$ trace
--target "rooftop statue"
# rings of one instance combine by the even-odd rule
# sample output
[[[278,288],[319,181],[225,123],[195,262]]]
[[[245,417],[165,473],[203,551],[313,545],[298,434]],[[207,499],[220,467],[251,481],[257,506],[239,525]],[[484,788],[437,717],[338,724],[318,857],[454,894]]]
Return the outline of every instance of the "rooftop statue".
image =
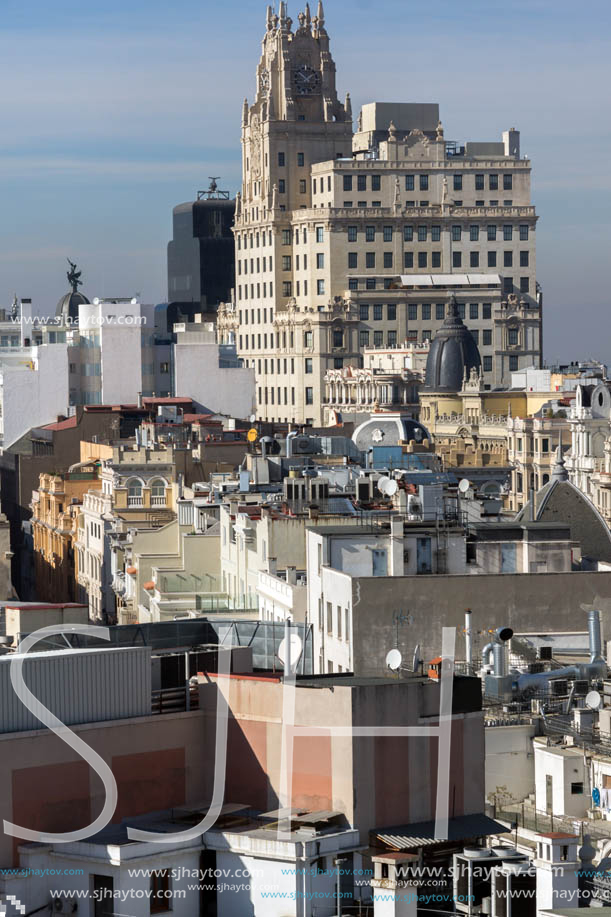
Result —
[[[67,259],[71,269],[67,273],[67,277],[68,281],[71,286],[74,293],[78,292],[78,287],[83,284],[80,279],[82,272],[77,270],[77,265],[68,258]]]

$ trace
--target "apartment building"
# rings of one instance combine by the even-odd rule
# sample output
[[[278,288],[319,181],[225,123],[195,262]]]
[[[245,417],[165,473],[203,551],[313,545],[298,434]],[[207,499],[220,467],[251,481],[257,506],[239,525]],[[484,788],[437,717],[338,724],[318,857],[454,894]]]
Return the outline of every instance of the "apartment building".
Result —
[[[235,302],[219,308],[218,326],[222,339],[235,340],[242,360],[257,372],[257,412],[262,419],[322,423],[325,373],[360,364],[362,350],[371,346],[390,347],[412,335],[413,340],[432,338],[444,319],[448,291],[454,291],[482,347],[484,378],[488,387],[509,382],[509,373],[541,360],[541,295],[536,279],[536,213],[530,197],[531,161],[521,158],[519,131],[507,130],[499,142],[460,145],[445,138],[437,104],[371,104],[364,106],[354,135],[350,95],[340,102],[322,3],[315,17],[300,15],[295,30],[283,4],[278,15],[268,14],[261,59],[257,69],[257,94],[252,106],[245,100],[242,119],[243,184],[237,199],[234,231],[236,246]]]

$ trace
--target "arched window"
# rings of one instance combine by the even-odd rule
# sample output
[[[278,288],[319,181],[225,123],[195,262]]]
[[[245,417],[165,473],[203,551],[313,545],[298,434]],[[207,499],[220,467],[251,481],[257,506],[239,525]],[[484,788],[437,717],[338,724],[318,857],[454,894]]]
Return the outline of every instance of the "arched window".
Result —
[[[128,506],[143,506],[142,482],[138,479],[131,479],[128,484]]]
[[[166,485],[164,480],[156,479],[151,484],[151,504],[154,506],[158,506],[165,505],[166,501]]]
[[[544,473],[542,477],[542,485],[549,483],[550,478],[549,474],[545,473]]]

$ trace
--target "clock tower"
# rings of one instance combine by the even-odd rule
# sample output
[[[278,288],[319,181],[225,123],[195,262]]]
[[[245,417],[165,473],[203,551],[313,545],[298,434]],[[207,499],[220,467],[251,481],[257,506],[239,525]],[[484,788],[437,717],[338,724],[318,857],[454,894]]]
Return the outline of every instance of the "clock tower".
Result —
[[[287,212],[311,206],[310,167],[314,163],[352,155],[352,117],[349,95],[343,105],[337,97],[335,65],[331,57],[322,1],[318,5],[317,15],[312,18],[309,5],[299,14],[297,25],[287,14],[286,3],[281,2],[278,15],[269,6],[260,62],[257,68],[255,100],[251,107],[245,100],[242,129],[243,168],[242,207],[257,206],[260,214],[275,207]]]

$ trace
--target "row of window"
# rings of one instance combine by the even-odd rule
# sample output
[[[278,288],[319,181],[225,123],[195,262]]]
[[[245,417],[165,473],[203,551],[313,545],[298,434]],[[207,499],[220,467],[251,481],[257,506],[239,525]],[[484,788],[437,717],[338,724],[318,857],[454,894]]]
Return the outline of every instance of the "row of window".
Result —
[[[263,284],[259,283],[253,284],[238,285],[238,299],[261,299],[261,290],[263,298],[267,298],[268,294],[268,285],[269,287],[269,296],[273,297],[273,282],[266,283],[264,281]],[[305,293],[307,294],[307,280]]]
[[[429,252],[419,250],[416,254],[418,268],[427,268],[429,264]],[[463,265],[463,252],[455,251],[452,254],[452,267],[459,268],[467,265],[466,257]],[[386,269],[392,269],[394,265],[394,256],[392,251],[383,252],[382,266]],[[364,266],[368,269],[375,269],[377,261],[376,252],[366,252]],[[514,254],[512,250],[503,251],[503,267],[510,268],[514,266]],[[357,269],[359,265],[359,255],[355,252],[348,253],[347,263],[348,269]],[[480,252],[472,250],[469,254],[469,266],[473,268],[480,268]],[[405,251],[403,267],[409,269],[415,267],[414,252]],[[440,268],[442,263],[441,251],[432,251],[430,265],[434,268]],[[499,264],[496,251],[487,251],[487,267],[497,267]],[[529,267],[529,250],[519,251],[519,267]]]
[[[251,248],[258,248],[262,245],[264,247],[268,245],[272,247],[273,241],[272,230],[253,233],[243,233],[243,239],[241,234],[237,234],[237,246],[238,250]]]
[[[389,322],[397,319],[397,303],[371,305],[363,303],[359,307],[359,316],[361,321],[369,321],[371,316],[374,321],[384,320],[384,310],[386,307],[386,317]],[[424,321],[432,319],[433,303],[409,303],[407,307],[409,321],[416,321],[420,318]],[[481,304],[481,318],[489,321],[492,317],[492,303],[470,303],[469,308],[469,320],[480,320],[480,306]],[[443,321],[446,314],[446,305],[438,302],[435,306],[435,320]],[[466,319],[466,303],[458,303],[458,309],[462,319]]]
[[[238,259],[238,275],[251,273],[261,273],[261,266],[263,272],[274,270],[273,269],[273,261],[271,255],[269,259],[264,256],[262,259],[258,258],[254,259],[252,258],[243,260]]]
[[[429,239],[429,230],[431,242],[437,242],[441,240],[441,226],[435,225],[430,227],[426,225],[404,225],[403,230],[403,237],[406,242],[418,241],[426,243]],[[371,225],[364,228],[365,242],[376,242],[376,235],[380,230],[379,226]],[[457,223],[451,227],[452,241],[461,241],[463,233],[467,233],[467,229]],[[516,227],[512,224],[503,224],[502,230],[504,241],[512,241]],[[384,225],[381,229],[384,242],[392,242],[395,231],[393,225]],[[486,229],[488,241],[496,241],[499,228],[498,224],[487,224]],[[477,223],[469,226],[468,232],[470,241],[480,241],[480,227]],[[347,236],[349,242],[358,242],[359,226],[347,226]],[[519,224],[519,235],[520,241],[529,241],[529,226],[525,224]]]
[[[289,391],[288,387],[269,387],[265,386],[258,389],[258,401],[259,405],[278,404],[288,405],[289,403],[294,406],[296,404],[295,387],[290,387],[290,403],[289,400]],[[311,405],[314,403],[314,391],[312,387],[307,387],[304,389],[305,405]],[[284,395],[284,400],[281,399]]]
[[[372,191],[379,191],[381,187],[381,176],[375,174],[370,176],[366,174],[343,174],[343,191],[352,191],[354,187],[354,181],[356,177],[356,190],[363,191],[368,190],[368,179],[371,178],[370,187]],[[430,191],[430,174],[406,174],[405,179],[405,191],[412,191],[416,190],[416,180],[420,191]],[[488,175],[488,188],[492,191],[499,190],[500,186],[505,190],[513,190],[513,173],[502,173],[502,177],[495,173]],[[460,191],[466,188],[463,174],[453,174],[453,191]],[[474,178],[474,190],[485,190],[485,173],[475,173]]]
[[[286,157],[285,152],[280,151],[278,154],[278,166],[282,168],[286,166]],[[305,154],[302,152],[297,152],[297,167],[305,167]]]
[[[285,246],[293,244],[293,231],[290,229],[283,229],[281,232],[281,237],[282,245]],[[318,226],[315,231],[316,243],[324,243],[324,227]],[[301,235],[304,244],[307,240],[307,229],[302,227]],[[295,244],[299,244],[300,238],[300,232],[298,227],[295,231]]]
[[[413,207],[428,208],[433,202],[426,200],[411,200],[407,199],[403,201],[404,206],[409,208]],[[497,199],[490,199],[487,205],[484,199],[477,199],[474,205],[469,204],[468,206],[496,208],[500,206],[500,201]],[[370,205],[366,200],[358,200],[356,206],[359,208],[381,208],[382,202],[378,200],[373,200]],[[503,207],[513,207],[513,199],[505,199],[501,202]],[[343,207],[349,209],[354,207],[354,202],[351,200],[343,200]],[[463,201],[456,199],[451,202],[453,207],[463,207]],[[317,204],[313,204],[315,209]]]
[[[255,309],[239,310],[239,319],[240,325],[245,324],[249,324],[249,315],[250,317],[250,323],[255,324]],[[256,311],[257,316],[256,321],[257,325],[261,323],[261,317],[263,317],[263,323],[266,324],[268,320],[268,308],[258,308]],[[269,308],[269,321],[272,322],[274,316],[273,309]]]

